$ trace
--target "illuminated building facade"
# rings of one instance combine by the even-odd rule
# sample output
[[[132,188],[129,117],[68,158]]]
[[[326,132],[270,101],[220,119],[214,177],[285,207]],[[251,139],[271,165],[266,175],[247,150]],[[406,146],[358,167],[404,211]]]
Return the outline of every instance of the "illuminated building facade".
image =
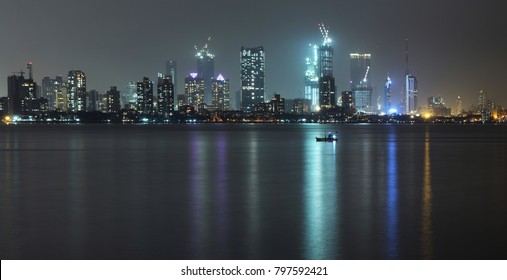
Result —
[[[280,94],[275,94],[273,98],[271,100],[271,112],[277,114],[284,114],[285,112],[285,100],[286,99],[282,98]]]
[[[144,77],[142,81],[137,82],[137,109],[139,113],[150,115],[154,113],[154,108],[153,83],[148,77]]]
[[[383,107],[384,105],[383,111],[386,113],[393,113],[396,112],[392,110],[395,110],[392,105],[392,91],[391,93],[392,86],[392,82],[389,76],[386,79],[384,86],[384,98]]]
[[[323,41],[319,48],[319,54],[318,58],[319,62],[319,105],[320,109],[332,108],[336,106],[336,98],[335,94],[336,88],[335,83],[335,79],[333,76],[333,48],[331,45],[331,40],[328,35],[328,29],[323,24],[319,24],[320,29],[323,37]]]
[[[172,84],[172,80],[170,76],[164,75],[159,73],[158,77],[157,88],[157,115],[165,117],[173,115],[174,111],[174,85]]]
[[[48,77],[44,77],[42,80],[42,97],[48,100],[48,108],[49,110],[53,110],[57,109],[57,96],[61,95],[63,80],[62,76],[58,76],[54,79],[52,79]]]
[[[342,91],[341,95],[342,105],[343,109],[344,107],[344,111],[345,115],[352,115],[354,107],[353,106],[353,92],[351,91]]]
[[[259,104],[264,102],[265,96],[265,53],[263,47],[246,48],[242,47],[240,52],[241,58],[241,109],[246,112],[251,112]]]
[[[197,110],[203,107],[205,90],[205,82],[203,78],[199,77],[197,73],[190,73],[185,79],[185,105],[189,105],[193,107]]]
[[[217,78],[212,81],[212,107],[217,110],[221,111],[225,111],[229,110],[230,106],[229,82],[229,80],[224,78],[220,73]]]
[[[371,73],[370,69],[371,65],[371,54],[350,53],[351,73],[351,80],[350,80],[354,106],[358,112],[365,113],[372,113],[372,88],[370,84],[370,77]]]
[[[68,110],[71,112],[75,112],[86,111],[86,104],[87,106],[86,99],[86,77],[83,71],[77,70],[71,70],[68,74]]]
[[[406,78],[405,83],[405,94],[406,98],[405,102],[406,110],[406,114],[410,114],[412,115],[417,113],[417,105],[418,107],[417,101],[418,97],[417,86],[417,80],[415,76],[409,74],[404,78]]]
[[[123,107],[127,109],[131,109],[136,110],[137,108],[137,83],[135,82],[128,82],[126,85],[126,89],[124,93],[125,94],[121,94],[121,98],[122,106]]]
[[[306,58],[305,84],[305,99],[311,100],[311,105],[313,109],[317,108],[319,104],[319,54],[318,46],[309,44],[311,56]]]

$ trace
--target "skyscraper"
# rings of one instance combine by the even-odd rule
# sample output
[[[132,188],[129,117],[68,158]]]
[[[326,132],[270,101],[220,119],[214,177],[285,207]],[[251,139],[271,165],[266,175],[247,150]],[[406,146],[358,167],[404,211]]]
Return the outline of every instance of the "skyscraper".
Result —
[[[142,81],[137,82],[137,111],[143,114],[150,115],[154,113],[154,108],[153,104],[154,100],[153,95],[153,84],[151,80],[147,77],[144,77]]]
[[[241,108],[243,111],[250,112],[254,110],[255,106],[265,101],[265,53],[263,47],[259,46],[260,47],[249,48],[241,47],[240,53],[241,61]]]
[[[176,95],[178,93],[177,88],[177,62],[173,60],[168,60],[170,61],[166,61],[166,76],[169,76],[173,85],[173,90]]]
[[[406,61],[405,84],[405,110],[406,114],[416,114],[418,105],[417,102],[418,95],[417,86],[417,81],[416,77],[410,74],[408,60],[408,39],[406,39],[406,49],[405,53],[406,55]]]
[[[204,100],[205,86],[205,80],[199,77],[197,73],[190,73],[185,79],[185,99],[186,105],[192,106],[196,111],[203,107]]]
[[[225,111],[229,110],[230,105],[229,88],[229,80],[224,78],[220,73],[217,78],[212,81],[212,107],[220,111]]]
[[[351,89],[353,93],[353,100],[355,108],[358,112],[367,113],[371,113],[373,108],[372,105],[372,88],[370,84],[370,78],[371,54],[350,53],[351,71]]]
[[[120,92],[118,91],[116,86],[111,86],[109,91],[106,92],[107,104],[107,113],[118,113],[121,109],[120,96]]]
[[[24,72],[20,71],[18,75],[13,75],[8,77],[8,110],[9,115],[15,115],[28,114],[33,112],[35,108],[34,108],[36,97],[36,90],[37,86],[35,82],[31,78],[27,79],[24,76]],[[29,69],[31,73],[31,63],[29,63]]]
[[[306,58],[305,84],[305,99],[311,100],[312,109],[315,109],[319,104],[319,54],[318,46],[310,44],[310,57]]]
[[[208,48],[208,44],[206,43],[199,51],[196,46],[197,75],[204,80],[204,103],[210,105],[211,103],[212,88],[211,84],[214,77],[214,54],[211,53]],[[211,39],[210,37],[208,43]]]
[[[157,88],[157,113],[159,116],[166,117],[173,115],[174,111],[174,88],[171,77],[166,75],[159,73],[158,77]]]
[[[458,96],[456,100],[456,105],[454,115],[458,116],[462,114],[462,100],[460,96]]]
[[[48,77],[44,77],[42,81],[42,97],[48,100],[48,104],[49,110],[53,110],[57,109],[57,96],[60,96],[62,88],[63,80],[62,76],[58,76],[54,79],[52,79]]]
[[[89,90],[87,93],[87,111],[91,112],[100,110],[99,109],[100,99],[99,92],[96,90]],[[103,107],[106,107],[106,110],[104,110],[105,112],[109,111],[107,109],[107,104]]]
[[[121,94],[121,97],[122,105],[124,108],[137,110],[137,82],[128,82],[126,85],[126,89],[124,94]]]
[[[336,88],[335,83],[335,79],[333,76],[333,48],[331,45],[331,40],[328,35],[328,31],[327,27],[323,24],[318,24],[323,37],[323,41],[319,48],[319,105],[321,109],[331,108],[336,106],[336,98],[335,94]]]
[[[386,79],[384,86],[384,105],[383,111],[386,113],[394,113],[392,105],[392,99],[391,92],[392,82],[389,76]]]
[[[72,112],[86,111],[86,76],[82,71],[78,70],[71,70],[68,74],[68,110]]]

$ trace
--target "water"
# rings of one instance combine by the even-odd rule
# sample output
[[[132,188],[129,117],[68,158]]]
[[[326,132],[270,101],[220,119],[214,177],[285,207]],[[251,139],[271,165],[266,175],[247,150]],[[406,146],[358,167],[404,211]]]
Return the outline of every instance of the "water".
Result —
[[[507,126],[411,125],[205,125],[30,125],[0,126],[0,259],[507,259]],[[337,131],[340,139],[335,143],[316,142],[315,137],[324,135],[328,131]]]

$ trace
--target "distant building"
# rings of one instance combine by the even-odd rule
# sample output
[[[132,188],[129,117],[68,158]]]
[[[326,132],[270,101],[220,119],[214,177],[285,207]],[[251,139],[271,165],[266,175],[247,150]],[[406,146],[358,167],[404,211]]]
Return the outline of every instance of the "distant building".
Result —
[[[67,112],[68,110],[68,103],[69,105],[68,98],[68,88],[67,83],[63,82],[61,87],[61,91],[57,93],[56,98],[56,107],[55,109],[60,111]]]
[[[42,81],[42,97],[48,100],[48,109],[51,110],[56,110],[57,108],[57,97],[61,95],[63,80],[62,76],[58,76],[54,79],[52,79],[48,77],[44,77]]]
[[[284,114],[285,112],[285,100],[286,99],[282,98],[280,94],[275,94],[273,98],[271,100],[271,112],[277,114]]]
[[[35,111],[39,111],[39,109],[35,108],[36,104],[35,102],[36,98],[36,90],[37,86],[33,79],[27,79],[23,76],[24,72],[20,72],[20,75],[13,75],[8,77],[8,109],[9,115],[15,115],[30,114]]]
[[[177,62],[173,60],[168,60],[170,61],[166,61],[166,76],[170,77],[173,85],[173,91],[175,95],[178,93],[177,89]]]
[[[386,113],[393,113],[395,109],[393,108],[392,101],[392,95],[391,90],[392,86],[392,82],[389,76],[386,79],[384,86],[384,98],[383,107],[384,105],[383,111]]]
[[[208,44],[205,44],[201,50],[197,50],[196,56],[197,68],[197,73],[198,77],[203,79],[204,83],[204,98],[203,103],[210,105],[212,101],[212,81],[214,78],[214,54],[211,53],[208,48]]]
[[[100,110],[99,109],[99,103],[100,101],[99,96],[99,92],[96,90],[91,90],[87,92],[87,111],[91,112]]]
[[[212,102],[211,104],[214,109],[221,111],[228,111],[230,107],[229,86],[229,80],[224,78],[220,73],[217,78],[212,81]]]
[[[109,91],[106,92],[106,96],[107,100],[106,102],[107,106],[107,113],[118,113],[121,109],[120,96],[120,92],[118,91],[116,86],[111,86]]]
[[[142,81],[137,82],[137,108],[138,112],[143,114],[150,115],[154,114],[154,108],[153,83],[148,77],[144,77]]]
[[[405,113],[412,115],[417,113],[418,105],[418,99],[417,80],[415,76],[411,75],[409,70],[408,63],[408,39],[406,39],[406,62],[405,85]]]
[[[297,98],[292,101],[292,106],[289,108],[292,108],[292,113],[299,114],[304,114],[309,113],[312,109],[312,100],[308,99]]]
[[[204,102],[205,86],[205,82],[203,78],[199,77],[197,73],[190,73],[185,79],[185,105],[189,105],[193,107],[196,111],[203,106]]]
[[[310,56],[306,58],[305,84],[305,99],[311,100],[312,110],[316,109],[319,105],[319,53],[318,46],[310,44]]]
[[[323,25],[325,24],[320,24],[319,26],[323,35],[323,41],[319,48],[319,107],[322,109],[327,109],[335,107],[337,103],[335,94],[336,90],[335,79],[333,75],[333,53],[334,51],[331,45],[331,40],[328,36],[328,29]]]
[[[131,110],[137,110],[137,82],[128,82],[126,85],[126,90],[121,95],[121,99],[122,107]]]
[[[248,48],[242,47],[240,52],[241,58],[241,109],[246,112],[254,111],[256,104],[264,103],[265,99],[265,53],[263,47]]]
[[[71,70],[68,74],[68,111],[75,112],[86,111],[86,104],[87,106],[86,97],[86,77],[83,71],[77,70]]]
[[[171,77],[166,75],[158,74],[157,93],[157,114],[160,116],[167,117],[173,115],[174,111],[174,86]]]
[[[347,115],[352,115],[354,110],[353,101],[353,92],[351,91],[342,91],[341,94],[342,103],[342,107],[344,110],[344,114]]]
[[[462,105],[462,100],[460,96],[458,96],[456,100],[456,107],[455,107],[453,115],[459,116],[460,115],[461,115],[463,110]]]
[[[8,97],[0,97],[0,114],[8,114]]]
[[[446,107],[443,99],[440,95],[439,97],[432,96],[428,98],[428,113],[432,115],[433,116],[450,116],[451,114],[451,109]]]
[[[371,54],[350,53],[351,69],[351,88],[353,97],[353,101],[355,109],[359,112],[364,113],[372,113],[373,109],[372,102],[372,92],[373,90],[370,84],[370,78]]]

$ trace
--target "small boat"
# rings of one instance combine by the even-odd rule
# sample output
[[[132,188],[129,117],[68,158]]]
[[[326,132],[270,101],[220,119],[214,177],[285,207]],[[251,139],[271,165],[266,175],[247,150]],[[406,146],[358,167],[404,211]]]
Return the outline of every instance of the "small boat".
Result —
[[[323,137],[315,137],[317,142],[334,142],[338,140],[336,133],[334,134],[330,132],[329,132],[327,136]]]

